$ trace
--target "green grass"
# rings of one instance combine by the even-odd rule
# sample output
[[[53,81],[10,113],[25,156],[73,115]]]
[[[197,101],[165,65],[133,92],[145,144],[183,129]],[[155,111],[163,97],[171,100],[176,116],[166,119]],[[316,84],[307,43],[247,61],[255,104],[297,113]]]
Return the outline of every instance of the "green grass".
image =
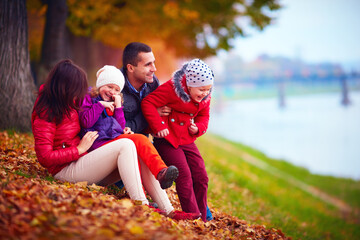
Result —
[[[243,219],[252,224],[261,224],[271,228],[281,229],[286,235],[298,239],[360,239],[360,216],[359,212],[360,206],[360,182],[349,179],[315,175],[303,168],[292,165],[284,161],[269,158],[260,152],[244,145],[231,142],[210,134],[198,139],[197,144],[205,160],[209,176],[209,199],[210,205]],[[353,208],[352,212],[345,215],[335,206],[329,204],[301,188],[284,177],[288,175],[323,192],[336,198]],[[246,154],[256,158],[271,166],[269,169],[260,168],[248,163],[244,158]],[[221,144],[214,143],[213,139],[221,139]],[[238,151],[228,150],[225,146],[230,146]],[[283,175],[279,176],[279,173],[286,173]]]

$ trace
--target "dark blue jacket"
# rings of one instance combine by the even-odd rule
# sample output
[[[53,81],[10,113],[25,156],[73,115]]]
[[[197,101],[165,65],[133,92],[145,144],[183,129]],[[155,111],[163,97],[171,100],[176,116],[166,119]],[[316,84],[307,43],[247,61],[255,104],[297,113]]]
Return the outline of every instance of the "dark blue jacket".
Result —
[[[132,131],[136,133],[144,133],[148,126],[148,124],[144,117],[142,113],[141,106],[141,102],[143,98],[153,91],[160,85],[159,81],[154,74],[154,80],[151,84],[147,83],[147,87],[144,90],[143,94],[141,99],[139,93],[134,92],[129,85],[128,78],[126,72],[123,67],[121,70],[125,78],[125,85],[122,91],[124,101],[123,105],[123,109],[126,122],[126,126],[131,128]]]

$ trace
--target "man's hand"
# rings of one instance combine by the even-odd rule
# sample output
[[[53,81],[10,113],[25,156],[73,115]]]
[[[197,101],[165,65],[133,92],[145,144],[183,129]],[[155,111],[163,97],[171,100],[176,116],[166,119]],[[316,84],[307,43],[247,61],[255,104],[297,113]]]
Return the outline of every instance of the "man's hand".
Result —
[[[78,146],[77,147],[79,154],[80,155],[84,153],[90,148],[97,137],[99,136],[97,131],[88,131],[81,140]]]
[[[156,137],[163,138],[167,136],[168,134],[169,136],[169,131],[166,127],[166,129],[164,129],[160,131],[156,134]]]
[[[171,108],[167,106],[165,106],[157,108],[157,110],[159,114],[161,117],[166,116],[168,116],[171,112],[172,109]]]

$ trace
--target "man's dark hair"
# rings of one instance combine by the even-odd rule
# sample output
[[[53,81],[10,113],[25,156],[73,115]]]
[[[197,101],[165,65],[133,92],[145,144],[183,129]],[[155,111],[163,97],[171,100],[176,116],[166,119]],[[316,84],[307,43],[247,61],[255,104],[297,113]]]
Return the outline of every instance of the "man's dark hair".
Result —
[[[134,66],[138,66],[137,65],[140,60],[138,56],[140,54],[139,53],[143,52],[147,53],[152,51],[151,47],[143,43],[137,42],[131,42],[124,48],[122,62],[123,60],[123,66],[126,71],[127,67],[127,64],[130,64]]]

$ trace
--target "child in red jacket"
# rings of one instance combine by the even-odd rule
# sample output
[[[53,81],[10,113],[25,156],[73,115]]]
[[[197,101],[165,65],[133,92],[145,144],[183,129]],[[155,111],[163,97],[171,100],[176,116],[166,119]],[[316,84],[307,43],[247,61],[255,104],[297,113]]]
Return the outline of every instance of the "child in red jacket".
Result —
[[[175,182],[177,191],[183,211],[191,213],[201,213],[203,221],[206,221],[208,178],[204,162],[198,149],[194,141],[206,132],[208,126],[211,94],[214,78],[213,72],[206,63],[199,59],[196,59],[184,64],[180,70],[176,71],[172,79],[160,86],[153,92],[143,99],[141,106],[144,116],[148,122],[151,130],[155,137],[154,144],[160,155],[166,164],[176,166],[179,170],[179,175]],[[156,109],[166,105],[172,109],[171,113],[167,116],[161,117]]]

